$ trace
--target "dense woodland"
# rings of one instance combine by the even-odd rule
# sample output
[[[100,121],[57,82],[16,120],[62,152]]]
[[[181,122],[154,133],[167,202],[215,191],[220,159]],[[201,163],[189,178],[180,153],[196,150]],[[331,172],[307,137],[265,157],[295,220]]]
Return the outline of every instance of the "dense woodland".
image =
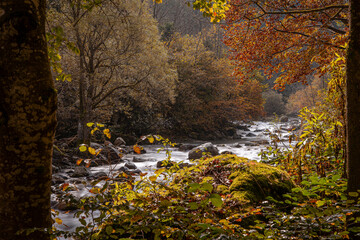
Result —
[[[0,240],[91,239],[360,239],[359,206],[360,178],[360,122],[359,94],[360,70],[360,2],[353,0],[253,0],[197,0],[193,1],[177,0],[34,0],[26,1],[2,0],[0,6],[0,223]],[[171,152],[167,151],[167,158],[153,174],[120,172],[83,182],[91,194],[87,197],[75,198],[71,193],[77,186],[66,182],[51,189],[52,174],[60,170],[59,159],[71,158],[75,167],[88,168],[101,155],[110,165],[112,158],[121,158],[130,151],[140,155],[144,150],[140,144],[161,144],[165,149],[182,146],[177,141],[234,139],[240,124],[251,124],[254,120],[276,121],[282,116],[298,117],[302,124],[296,129],[290,129],[286,140],[277,131],[269,132],[271,142],[261,154],[262,163],[228,153],[220,154],[211,148],[196,150],[203,153],[192,159],[191,164],[171,162]],[[59,215],[60,208],[51,210],[50,202],[51,194],[56,195],[81,223],[74,232],[60,230],[55,227],[64,224]],[[113,147],[119,137],[130,146]],[[115,149],[115,157],[109,153],[102,155],[106,149]]]

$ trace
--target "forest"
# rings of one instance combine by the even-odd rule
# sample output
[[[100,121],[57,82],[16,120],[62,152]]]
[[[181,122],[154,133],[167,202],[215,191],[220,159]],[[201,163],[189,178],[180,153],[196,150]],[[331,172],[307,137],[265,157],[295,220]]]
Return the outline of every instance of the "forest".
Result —
[[[45,0],[0,0],[0,240],[127,239],[217,239],[360,239],[360,107],[360,2],[355,0]]]

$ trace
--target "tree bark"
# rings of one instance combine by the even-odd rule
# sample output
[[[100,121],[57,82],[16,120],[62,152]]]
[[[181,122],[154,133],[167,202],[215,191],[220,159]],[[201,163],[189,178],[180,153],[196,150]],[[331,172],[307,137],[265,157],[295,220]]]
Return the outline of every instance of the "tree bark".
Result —
[[[347,81],[346,86],[347,91],[346,96],[347,138],[347,167],[348,179],[347,192],[357,192],[360,188],[360,146],[359,148],[360,140],[360,0],[350,0],[350,33],[348,50],[347,55],[346,80]],[[360,235],[350,230],[354,227],[356,228],[360,227],[360,223],[355,220],[356,218],[360,217],[360,212],[356,211],[351,216],[347,217],[347,228],[350,233],[350,239],[360,239]],[[355,198],[356,202],[359,199]]]
[[[56,94],[51,75],[47,52],[45,33],[45,14],[46,0],[0,0],[0,7],[0,153],[0,240],[41,240],[50,238],[43,230],[51,226],[50,202],[51,168],[52,149],[56,122],[55,114],[56,108]],[[33,230],[38,229],[26,236],[26,230]]]
[[[350,3],[350,38],[347,56],[347,67],[346,71],[347,89],[347,141],[348,187],[348,192],[355,192],[360,189],[360,146],[359,148],[360,140],[360,1],[356,0],[352,0]]]

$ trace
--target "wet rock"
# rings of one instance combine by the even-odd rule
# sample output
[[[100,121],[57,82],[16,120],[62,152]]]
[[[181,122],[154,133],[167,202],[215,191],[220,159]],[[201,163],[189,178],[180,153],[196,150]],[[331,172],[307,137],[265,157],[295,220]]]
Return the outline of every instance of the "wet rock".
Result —
[[[69,211],[76,210],[78,209],[77,204],[77,202],[75,201],[59,201],[61,202],[54,203],[53,209],[57,209],[61,211]]]
[[[171,161],[164,160],[162,161],[157,162],[157,163],[156,167],[158,168],[162,168],[164,167],[169,168],[175,164],[175,162]],[[194,165],[193,164],[187,163],[181,163],[179,164],[178,165],[180,169],[181,169],[185,167],[189,167]]]
[[[225,129],[226,135],[231,136],[232,136],[236,135],[237,131],[237,129],[233,127],[229,127]]]
[[[162,160],[164,161],[158,161],[156,166],[157,168],[161,168],[164,167],[169,168],[174,165],[174,162],[172,161]]]
[[[245,125],[236,125],[235,128],[243,131],[250,131],[249,126]]]
[[[68,178],[69,180],[69,176],[67,174],[63,173],[56,173],[58,174],[53,174],[52,177],[52,184],[54,185],[64,183]]]
[[[134,156],[132,161],[135,163],[146,162],[155,162],[158,160],[154,158],[142,158]]]
[[[251,141],[251,142],[256,144],[259,145],[268,145],[269,143],[269,141],[267,140],[257,140],[255,141]]]
[[[205,155],[214,156],[219,155],[219,151],[217,147],[212,144],[213,143],[207,142],[209,143],[205,143],[191,150],[188,155],[188,158],[193,160],[195,159],[199,159]]]
[[[236,143],[232,145],[232,147],[239,148],[243,147],[242,146],[240,143]]]
[[[180,144],[178,148],[179,151],[188,151],[200,145],[190,144]]]
[[[134,163],[130,162],[126,162],[124,166],[128,168],[129,169],[137,169],[137,167]]]
[[[245,146],[259,146],[260,144],[253,142],[249,142],[245,143]]]
[[[119,170],[120,172],[124,172],[124,173],[132,175],[133,174],[138,174],[142,173],[140,169],[130,169],[124,166],[122,166]]]
[[[92,174],[86,178],[88,179],[86,180],[105,180],[109,178],[107,177],[109,177],[107,173],[103,172],[97,172],[93,174]]]
[[[90,172],[86,167],[82,166],[76,166],[73,173],[72,173],[71,177],[77,178],[78,177],[86,177],[90,175]]]
[[[246,134],[246,137],[253,137],[257,136],[253,133],[250,133]]]
[[[234,153],[230,151],[223,151],[219,154],[224,155],[229,154],[234,155]]]
[[[114,140],[114,145],[117,146],[122,146],[126,145],[126,143],[124,139],[120,137],[117,137],[115,141]]]
[[[279,120],[281,121],[279,122],[285,123],[283,122],[288,122],[288,120],[289,120],[287,116],[281,116]]]

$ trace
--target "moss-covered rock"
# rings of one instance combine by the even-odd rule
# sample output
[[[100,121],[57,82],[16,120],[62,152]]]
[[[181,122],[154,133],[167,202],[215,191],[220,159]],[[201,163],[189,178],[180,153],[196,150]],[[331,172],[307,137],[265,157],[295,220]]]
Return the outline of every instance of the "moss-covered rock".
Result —
[[[198,163],[197,165],[186,170],[181,175],[183,179],[190,182],[193,181],[197,182],[210,181],[214,186],[215,191],[221,194],[231,194],[233,199],[238,201],[241,204],[249,204],[265,200],[269,195],[275,199],[281,200],[283,194],[291,192],[291,190],[295,185],[286,172],[270,165],[253,161],[233,155],[219,155],[221,156],[212,157]]]

